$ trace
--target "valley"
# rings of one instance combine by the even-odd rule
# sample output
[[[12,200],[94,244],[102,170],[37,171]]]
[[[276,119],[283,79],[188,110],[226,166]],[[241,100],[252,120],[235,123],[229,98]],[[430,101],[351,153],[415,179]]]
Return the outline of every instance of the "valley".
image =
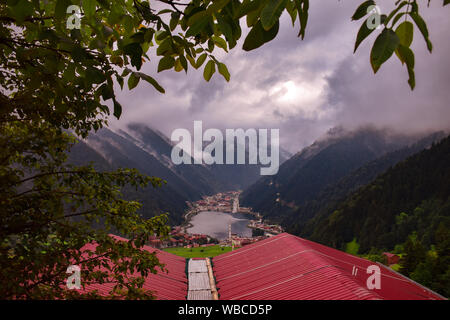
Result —
[[[437,288],[423,270],[434,269],[439,278],[445,274],[444,263],[449,255],[445,251],[447,240],[440,240],[440,246],[436,239],[447,239],[449,227],[448,190],[444,181],[450,181],[446,174],[448,167],[443,161],[448,143],[441,144],[435,163],[431,162],[431,150],[437,150],[437,143],[447,135],[442,132],[412,136],[391,133],[369,127],[351,131],[340,129],[331,130],[328,134],[284,161],[275,176],[259,176],[258,165],[175,165],[170,162],[171,143],[164,135],[146,126],[133,124],[125,131],[102,130],[75,145],[69,157],[76,164],[92,160],[100,171],[124,166],[135,168],[146,174],[163,178],[166,182],[161,187],[139,190],[123,189],[124,196],[142,202],[141,214],[148,218],[165,212],[169,212],[169,223],[173,230],[168,240],[152,239],[153,246],[191,252],[192,247],[206,248],[217,244],[221,248],[240,247],[285,231],[374,261],[385,262],[385,254],[395,254],[403,258],[394,266],[399,271],[441,292],[446,289]]]

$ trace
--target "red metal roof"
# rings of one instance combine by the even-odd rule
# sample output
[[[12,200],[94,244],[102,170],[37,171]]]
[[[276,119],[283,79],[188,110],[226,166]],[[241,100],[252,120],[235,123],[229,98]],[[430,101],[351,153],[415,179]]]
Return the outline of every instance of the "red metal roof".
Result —
[[[157,257],[161,263],[165,264],[165,268],[169,273],[163,272],[157,267],[157,274],[151,274],[147,277],[143,286],[144,289],[153,291],[155,294],[157,299],[164,300],[185,300],[187,295],[187,279],[185,271],[186,263],[185,258],[144,245],[143,249],[152,252],[156,252]],[[94,284],[86,286],[85,291],[98,290],[99,294],[107,295],[111,291],[115,284],[107,283],[101,284]],[[89,244],[84,247],[85,250],[95,251],[95,244]],[[126,241],[127,239],[116,236],[112,236],[116,239]]]
[[[333,300],[400,299],[404,300],[415,299],[443,299],[441,296],[384,266],[379,264],[381,276],[381,289],[368,289],[366,283],[369,276],[367,268],[376,263],[285,233],[246,246],[240,249],[217,256],[213,260],[213,268],[220,299],[225,300],[247,299],[252,300],[313,300],[317,299]]]

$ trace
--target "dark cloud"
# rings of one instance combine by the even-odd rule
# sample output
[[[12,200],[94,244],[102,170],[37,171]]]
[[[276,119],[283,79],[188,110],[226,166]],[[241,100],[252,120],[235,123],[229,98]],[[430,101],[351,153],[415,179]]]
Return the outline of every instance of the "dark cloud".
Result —
[[[155,76],[166,89],[167,93],[163,96],[149,86],[142,84],[132,92],[123,91],[119,97],[125,109],[121,121],[112,121],[113,126],[123,127],[130,122],[141,122],[156,128],[169,136],[174,128],[186,128],[192,130],[194,120],[202,120],[204,128],[280,128],[281,146],[293,152],[310,143],[335,126],[355,127],[369,123],[382,127],[389,127],[406,132],[448,128],[450,124],[450,111],[449,104],[450,92],[447,88],[450,81],[450,65],[447,58],[450,54],[448,8],[442,8],[442,1],[432,1],[430,8],[423,7],[422,13],[428,22],[431,40],[434,44],[433,54],[429,54],[420,34],[416,31],[413,47],[416,54],[416,88],[412,93],[408,86],[406,68],[394,57],[374,75],[369,62],[370,45],[374,42],[375,33],[361,45],[356,54],[353,54],[354,40],[361,22],[350,22],[350,16],[362,0],[332,1],[312,1],[306,37],[303,41],[297,38],[298,21],[293,29],[289,15],[283,14],[281,21],[280,32],[275,40],[252,52],[244,52],[241,48],[246,33],[244,21],[240,22],[245,31],[238,46],[227,55],[219,49],[217,58],[226,63],[231,74],[231,80],[228,84],[218,73],[207,83],[202,78],[202,70],[190,70],[187,74],[168,71],[157,74],[155,69],[159,58],[151,56],[152,61],[143,70]],[[380,1],[382,11],[391,10],[393,1]]]

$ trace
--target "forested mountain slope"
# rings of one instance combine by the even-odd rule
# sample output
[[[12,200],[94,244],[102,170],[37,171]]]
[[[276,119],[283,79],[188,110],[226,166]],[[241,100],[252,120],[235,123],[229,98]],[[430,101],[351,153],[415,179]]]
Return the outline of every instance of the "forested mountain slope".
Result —
[[[378,176],[399,162],[404,160],[410,156],[423,150],[429,147],[435,142],[437,142],[445,137],[445,132],[436,132],[421,139],[417,142],[411,145],[389,153],[380,157],[353,171],[337,182],[329,185],[314,197],[289,213],[282,223],[290,232],[305,237],[310,237],[316,226],[320,222],[331,214],[330,210],[351,193],[355,191],[359,188],[371,182]]]
[[[125,188],[123,191],[127,199],[140,201],[143,205],[141,211],[143,215],[148,217],[165,212],[169,212],[170,222],[178,225],[182,220],[182,215],[186,207],[186,201],[194,201],[200,199],[202,195],[216,193],[227,189],[227,186],[222,185],[208,169],[202,166],[184,165],[171,167],[170,159],[164,160],[166,150],[171,146],[155,132],[151,139],[147,136],[144,142],[136,139],[124,131],[114,132],[106,128],[90,135],[86,141],[81,141],[74,146],[69,155],[69,161],[78,164],[86,164],[90,162],[101,169],[109,170],[119,168],[136,168],[142,173],[150,176],[154,176],[164,179],[167,183],[156,189],[151,186],[144,189],[137,189]],[[147,134],[152,129],[146,129]]]
[[[292,157],[281,166],[278,174],[274,176],[269,176],[262,178],[243,192],[241,196],[241,202],[243,206],[251,206],[256,211],[261,213],[272,221],[281,222],[289,213],[313,199],[328,186],[335,183],[356,169],[386,154],[402,147],[411,142],[414,138],[390,134],[384,131],[371,128],[364,128],[351,132],[340,130],[335,130],[331,132],[324,138],[311,145]]]
[[[105,171],[120,168],[135,168],[144,174],[161,178],[168,182],[158,189],[151,187],[137,190],[126,187],[123,191],[127,199],[137,200],[143,204],[141,212],[144,216],[149,217],[164,212],[169,212],[170,224],[179,224],[182,220],[182,215],[187,207],[186,202],[199,200],[203,195],[211,195],[219,192],[242,189],[257,180],[260,176],[260,165],[239,164],[231,165],[215,165],[173,164],[171,157],[173,143],[161,133],[142,124],[133,123],[124,130],[113,131],[105,128],[90,134],[87,140],[81,141],[73,146],[69,155],[69,161],[80,166],[92,162],[97,169]],[[282,156],[280,160],[287,160]],[[286,154],[283,150],[282,155]]]
[[[398,164],[377,178],[371,183],[361,188],[349,196],[332,210],[332,214],[319,223],[311,235],[311,239],[340,248],[353,239],[357,238],[361,252],[367,252],[372,247],[391,249],[397,244],[404,242],[409,234],[415,230],[427,246],[435,242],[434,233],[441,223],[448,226],[450,213],[450,136],[440,142]]]
[[[309,239],[345,250],[350,242],[356,247],[359,254],[367,254],[380,253],[387,250],[392,251],[402,256],[400,263],[400,271],[414,280],[446,296],[450,296],[450,136],[431,147],[410,157],[376,178],[373,182],[359,189],[333,208],[329,208],[329,215],[318,216]]]

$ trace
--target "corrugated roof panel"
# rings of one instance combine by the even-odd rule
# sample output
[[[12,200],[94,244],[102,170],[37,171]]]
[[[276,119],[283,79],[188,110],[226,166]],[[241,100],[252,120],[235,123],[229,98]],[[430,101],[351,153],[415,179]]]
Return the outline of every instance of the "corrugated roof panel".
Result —
[[[189,285],[189,291],[196,290],[211,290],[210,286],[208,273],[189,273],[188,283]]]
[[[373,290],[368,289],[366,283],[369,276],[367,269],[373,262],[297,237],[284,233],[270,238],[218,256],[213,259],[213,270],[216,280],[216,285],[221,299],[277,300],[316,299],[354,299],[358,300],[369,299],[444,299],[441,296],[380,264],[381,288]],[[187,298],[194,300],[205,300],[212,299],[208,273],[205,260],[190,260],[188,267],[189,284],[185,273],[186,259],[146,246],[144,250],[155,252],[157,257],[165,265],[166,273],[159,270],[157,274],[150,274],[145,280],[144,289],[153,291],[159,299],[170,299],[183,300]],[[113,288],[113,284],[105,283],[86,286],[87,291],[97,289],[100,294],[107,294]],[[85,250],[95,250],[94,243],[84,246]],[[127,240],[122,238],[114,236],[117,240]]]
[[[195,291],[188,291],[188,295],[187,300],[212,300],[212,295],[210,290],[197,290]]]
[[[287,299],[291,300],[302,299],[312,300],[317,299],[358,299],[441,299],[442,297],[384,266],[380,265],[381,288],[370,290],[366,284],[369,275],[366,268],[376,263],[288,234],[284,233],[270,238],[218,256],[213,259],[213,268],[220,299],[278,300]]]
[[[189,261],[188,268],[188,272],[208,272],[206,262],[205,260],[196,260],[190,259]]]
[[[149,290],[155,293],[157,299],[166,300],[185,300],[187,293],[187,278],[185,272],[185,268],[186,262],[185,258],[180,257],[167,252],[156,249],[148,246],[144,246],[143,249],[152,253],[155,252],[159,261],[165,265],[165,272],[157,268],[158,274],[150,274],[145,280],[143,287],[145,290]],[[99,294],[106,295],[113,289],[114,284],[108,283],[102,284],[93,284],[86,286],[85,291],[98,290]],[[83,250],[95,251],[96,244],[89,244],[84,246]],[[126,241],[127,239],[112,235],[116,239]],[[101,270],[105,270],[102,267]]]

